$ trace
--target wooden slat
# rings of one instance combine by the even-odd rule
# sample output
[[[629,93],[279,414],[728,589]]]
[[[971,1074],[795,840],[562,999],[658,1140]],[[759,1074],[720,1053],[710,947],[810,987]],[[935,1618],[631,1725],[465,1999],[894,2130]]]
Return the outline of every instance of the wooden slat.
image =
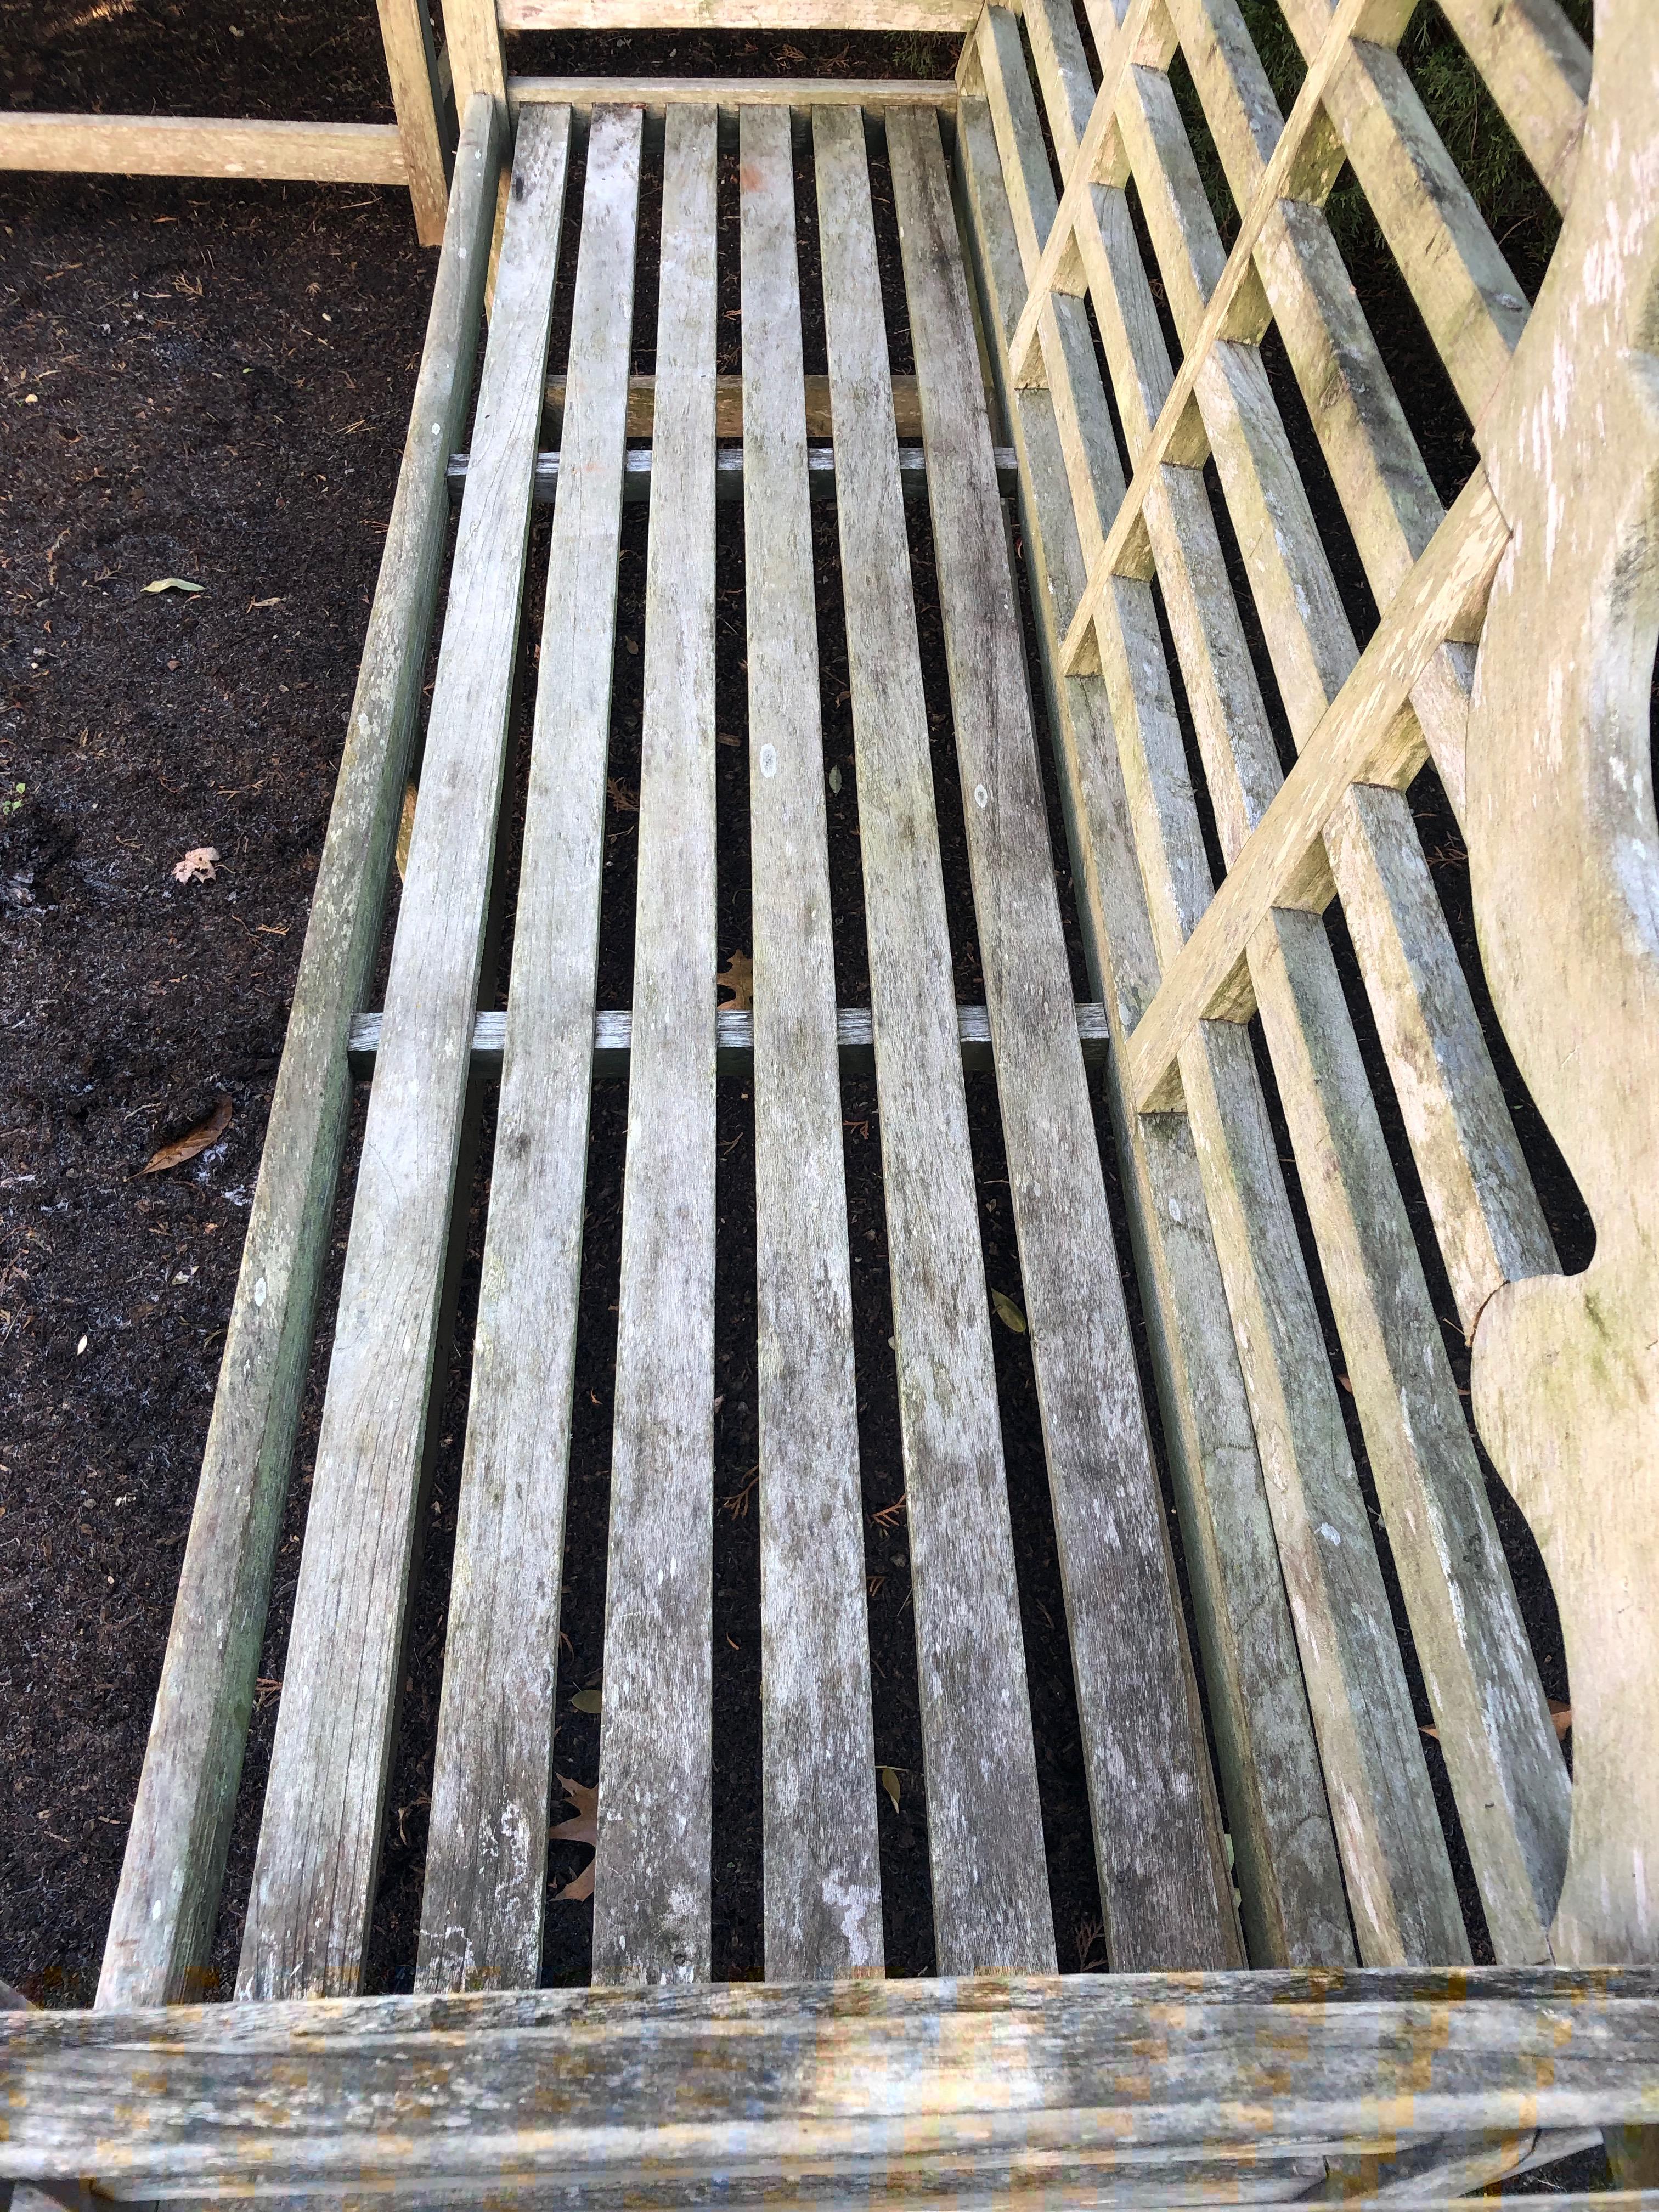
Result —
[[[1443,11],[1471,57],[1519,144],[1559,209],[1565,210],[1571,196],[1590,85],[1590,52],[1556,0],[1511,0],[1500,10],[1480,0],[1442,0]]]
[[[1409,686],[1458,609],[1484,592],[1508,542],[1508,529],[1478,468],[1406,590],[1389,610],[1349,679],[1308,737],[1295,764],[1233,858],[1226,877],[1176,958],[1128,1047],[1133,1091],[1141,1110],[1157,1110],[1173,1101],[1167,1077],[1173,1054],[1199,1018],[1247,1018],[1254,1002],[1241,969],[1250,939],[1272,908],[1307,906],[1322,911],[1334,889],[1320,848],[1326,829],[1335,823],[1348,788],[1357,781],[1399,788],[1409,779],[1410,755],[1401,760],[1396,743],[1399,710]]]
[[[1146,2178],[1168,2203],[1184,2162],[1237,2164],[1242,2182],[1259,2159],[1342,2147],[1387,2154],[1437,2136],[1615,2124],[1652,2115],[1659,2070],[1659,2002],[1650,1970],[1517,1974],[1467,1968],[1455,1974],[1081,1977],[969,1984],[905,1982],[365,1999],[351,2006],[209,2007],[142,2014],[33,2011],[0,2013],[0,2087],[8,2116],[7,2165],[15,2173],[91,2171],[121,2191],[400,2183],[422,2200],[446,2181],[490,2187],[539,2176],[589,2203],[670,2204],[718,2175],[722,2203],[787,2202],[828,2171],[844,2200],[963,2203],[1040,2191],[1072,2204],[1077,2185]]]
[[[1237,1030],[1201,1029],[1189,1039],[1180,1067],[1267,1486],[1362,1957],[1373,1960],[1466,1955],[1463,1931],[1362,1499],[1249,1042]],[[1098,629],[1136,843],[1162,956],[1168,958],[1201,901],[1207,874],[1180,738],[1141,703],[1162,680],[1161,648],[1133,649],[1118,612],[1137,586],[1121,580],[1103,606]],[[979,40],[1010,185],[1029,200],[1024,250],[1036,261],[1040,193],[1052,195],[1035,107],[1011,19],[991,9]],[[1245,658],[1238,653],[1230,677],[1212,667],[1224,728],[1261,714]],[[1202,629],[1186,606],[1187,569],[1171,568],[1167,574],[1176,632]],[[1073,475],[1073,495],[1117,468],[1106,456]],[[1074,376],[1066,356],[1045,350],[1051,385]],[[1171,501],[1172,517],[1197,512]]]
[[[750,1073],[753,1066],[754,1017],[750,1010],[722,1005],[716,1012],[717,1070],[721,1076]],[[631,1054],[632,1016],[629,1009],[599,1011],[594,1017],[593,1072],[596,1077],[625,1076]],[[873,1032],[869,1008],[842,1007],[836,1012],[837,1049],[843,1071],[873,1072]],[[956,1010],[963,1067],[969,1072],[988,1072],[993,1066],[988,1016],[983,1005],[961,1005]],[[503,1012],[484,1011],[475,1018],[471,1060],[476,1073],[500,1074],[507,1018]],[[1075,1009],[1080,1048],[1085,1065],[1103,1066],[1109,1058],[1110,1037],[1105,1010],[1100,1003],[1083,1001]],[[352,1073],[358,1078],[373,1073],[384,1018],[378,1012],[355,1015],[350,1024],[349,1048]]]
[[[1379,795],[1364,805],[1373,828],[1359,829],[1360,801],[1339,799],[1322,841],[1340,888],[1461,1316],[1467,1328],[1500,1281],[1555,1267],[1553,1250],[1404,800]],[[1260,236],[1257,262],[1349,513],[1388,624],[1404,618],[1431,569],[1415,571],[1442,514],[1317,208],[1286,200]],[[1299,740],[1347,672],[1353,646],[1260,366],[1237,346],[1221,349],[1228,375],[1200,380],[1197,392],[1262,602],[1269,645]],[[1146,526],[1153,537],[1230,862],[1278,787],[1279,768],[1202,496],[1167,471],[1147,478]],[[1169,381],[1167,360],[1127,216],[1109,191],[1081,219],[1083,251],[1133,454]],[[1136,78],[1144,136],[1170,157],[1146,195],[1193,344],[1211,330],[1225,274],[1204,307],[1203,289],[1221,252],[1166,88]],[[1269,143],[1277,111],[1230,0],[1183,1],[1182,16],[1234,182],[1271,190],[1257,141]],[[1459,646],[1440,643],[1407,688],[1439,762],[1461,780],[1470,656]],[[1419,723],[1405,712],[1362,776],[1405,784],[1421,757]],[[1277,896],[1288,904],[1329,895],[1321,864]],[[1082,118],[1050,94],[1050,120],[1061,149]],[[1446,634],[1468,635],[1485,590],[1478,586]],[[1031,20],[1055,25],[1052,40],[1079,44],[1057,12],[1039,5]],[[1212,671],[1231,675],[1236,697],[1224,709]],[[1192,595],[1197,629],[1179,619],[1184,594]],[[1174,505],[1156,512],[1160,488]]]
[[[1539,1958],[1566,1846],[1568,1787],[1324,931],[1306,916],[1271,915],[1247,945],[1250,981],[1263,1015],[1373,1470],[1396,1546],[1407,1603],[1494,1942],[1501,1957]],[[1377,791],[1364,810],[1375,830],[1395,807],[1407,817],[1392,836],[1325,839],[1324,850],[1360,926],[1361,953],[1395,955],[1375,997],[1384,1039],[1434,1113],[1419,1117],[1425,1183],[1440,1219],[1469,1194],[1474,1177],[1460,1145],[1449,1176],[1431,1139],[1472,1127],[1481,1165],[1511,1156],[1520,1190],[1530,1190],[1404,801]],[[1304,500],[1289,496],[1289,457],[1255,358],[1237,344],[1217,349],[1224,376],[1199,378],[1200,401],[1257,590],[1281,688],[1298,737],[1353,651]],[[1148,517],[1225,847],[1237,883],[1242,830],[1273,769],[1273,749],[1254,684],[1206,702],[1216,655],[1180,605],[1199,567],[1221,568],[1212,544],[1174,549],[1150,501]],[[1178,319],[1190,331],[1202,323],[1223,256],[1165,78],[1131,71],[1121,117]],[[1382,736],[1404,694],[1377,680],[1414,617],[1466,556],[1448,525],[1396,597],[1352,694],[1376,713]],[[1517,1218],[1512,1193],[1499,1184],[1493,1210],[1501,1225]],[[1474,1313],[1497,1283],[1491,1271],[1464,1291]],[[1332,813],[1334,831],[1361,809],[1345,788]],[[1178,800],[1182,779],[1175,755],[1160,778]],[[1190,511],[1172,509],[1176,540],[1190,532]],[[1405,1531],[1438,1529],[1437,1541],[1408,1541]],[[1466,527],[1480,507],[1459,501]]]
[[[435,49],[426,0],[378,0],[380,31],[419,240],[422,245],[437,245],[442,238],[448,195],[447,128],[440,110]]]
[[[1528,315],[1525,298],[1466,185],[1443,146],[1401,63],[1389,47],[1357,39],[1326,87],[1323,104],[1367,201],[1471,421],[1478,422],[1506,368]],[[1282,0],[1283,13],[1305,57],[1310,58],[1328,38],[1337,9],[1332,0]],[[1411,9],[1401,4],[1396,11],[1402,28]]]
[[[1242,1964],[1195,1690],[1183,1634],[1074,1020],[1021,635],[969,304],[936,121],[927,114],[890,117],[889,149],[924,420],[931,516],[980,946],[995,1049],[1001,1117],[1076,1680],[1109,1958],[1115,1970]]]
[[[595,1982],[694,1981],[710,1972],[711,1652],[715,1193],[714,362],[717,144],[715,111],[686,105],[668,116],[664,157],[655,462],[659,481],[647,544],[634,1012],[620,1279],[593,1939]]]
[[[1114,1056],[1105,1077],[1120,1153],[1129,1171],[1126,1190],[1199,1635],[1249,1955],[1256,1964],[1352,1960],[1352,1938],[1273,1528],[1188,1118],[1135,1115],[1121,1085],[1121,1040],[1157,988],[1157,959],[1103,678],[1059,676],[1059,641],[1086,579],[1053,394],[1036,389],[1009,391],[1009,412],[1023,461],[1022,526],[1043,662],[1085,944],[1114,1024]],[[986,102],[964,96],[958,121],[958,156],[1003,374],[1025,280]]]
[[[451,1589],[417,1973],[422,1989],[533,1986],[539,1978],[565,1498],[580,1283],[606,793],[605,787],[641,141],[638,110],[605,110],[590,131],[569,351],[568,477],[551,527],[495,1153]]]
[[[915,32],[946,35],[959,34],[970,27],[977,10],[972,0],[500,0],[499,16],[504,31],[693,31],[726,33],[779,30]]]
[[[793,156],[787,108],[744,110],[740,140],[746,599],[748,617],[766,1966],[769,1979],[826,1978],[880,1972],[884,1965],[873,1741],[805,404]]]
[[[0,169],[328,182],[410,184],[410,171],[398,128],[390,125],[12,112],[0,118]]]
[[[837,503],[855,747],[900,1410],[910,1530],[937,1955],[942,1972],[975,1973],[1050,1966],[1054,1957],[966,1106],[958,1054],[928,735],[888,380],[888,356],[864,139],[855,116],[824,109],[814,119],[827,337],[842,484]]]
[[[716,379],[716,428],[720,439],[740,440],[744,433],[744,388],[741,376],[726,375]],[[830,378],[816,374],[804,377],[806,435],[826,440],[833,435]],[[643,374],[629,380],[628,431],[630,439],[649,440],[653,434],[655,399],[655,378]],[[893,409],[896,434],[900,439],[919,440],[922,434],[915,377],[909,375],[892,378]],[[555,377],[548,381],[549,430],[556,441],[564,399],[564,379]]]
[[[401,1634],[418,1512],[423,1448],[485,927],[497,807],[507,739],[535,453],[569,138],[568,113],[542,110],[519,135],[508,222],[474,431],[474,476],[462,508],[422,767],[426,805],[417,811],[388,982],[379,1080],[370,1097],[279,1713],[237,1983],[242,1997],[350,1992],[361,1979],[395,1720]]]
[[[584,112],[601,105],[635,105],[659,121],[670,106],[682,104],[716,105],[724,115],[750,105],[780,105],[795,112],[824,104],[849,106],[877,117],[895,106],[933,105],[945,113],[954,112],[957,91],[953,79],[827,77],[782,78],[764,76],[679,78],[656,76],[566,77],[526,76],[508,79],[508,100],[515,113],[520,102],[550,102]]]
[[[272,1561],[286,1498],[298,1414],[351,1097],[347,1024],[370,982],[450,511],[440,457],[460,432],[470,393],[501,145],[501,127],[486,106],[468,112],[407,436],[276,1085],[179,1584],[99,1986],[103,2003],[164,2003],[194,1994],[206,1966],[263,1638]]]
[[[734,500],[742,497],[744,470],[742,446],[722,445],[716,457],[716,500]],[[648,446],[630,446],[627,453],[623,496],[629,501],[648,501],[653,472],[652,448]],[[834,496],[835,469],[833,445],[815,443],[807,447],[809,495],[817,501]],[[899,447],[900,478],[908,498],[925,497],[925,457],[920,447],[908,445]],[[544,451],[536,457],[536,497],[538,504],[551,504],[556,497],[560,469],[560,454]],[[1016,468],[1012,447],[999,447],[995,455],[1000,486],[1008,497],[1016,492]],[[467,455],[459,453],[451,456],[448,475],[452,493],[459,498],[467,471]]]
[[[483,91],[505,112],[507,90],[504,44],[495,0],[448,0],[442,11],[447,53],[458,104],[466,101],[475,91]]]

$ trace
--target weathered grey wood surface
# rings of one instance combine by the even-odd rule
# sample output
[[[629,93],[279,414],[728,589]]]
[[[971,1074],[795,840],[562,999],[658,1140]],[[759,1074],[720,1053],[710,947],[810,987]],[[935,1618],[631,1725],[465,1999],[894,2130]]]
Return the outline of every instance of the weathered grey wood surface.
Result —
[[[1467,1955],[1466,1942],[1369,1524],[1249,1042],[1239,1029],[1212,1024],[1189,1039],[1182,1066],[1183,1089],[1267,1484],[1267,1492],[1361,1955],[1370,1961]],[[1130,821],[1160,958],[1168,963],[1205,898],[1208,873],[1151,610],[1139,581],[1121,578],[1101,603],[1097,627]],[[1036,117],[1012,18],[988,9],[978,43],[1028,267],[1054,206]],[[1044,363],[1078,418],[1077,392],[1098,384],[1091,354],[1044,343]],[[1072,468],[1072,494],[1121,483],[1114,447],[1097,435],[1082,477]]]
[[[745,550],[753,946],[757,1359],[763,1636],[763,1886],[768,1976],[777,1980],[879,1974],[884,1967],[870,1668],[799,296],[789,113],[782,107],[745,107],[740,117]]]
[[[631,1052],[633,1014],[627,1009],[604,1009],[594,1014],[593,1072],[596,1079],[626,1075]],[[717,1069],[723,1075],[749,1073],[753,1066],[754,1016],[750,1009],[723,1005],[716,1010]],[[873,1032],[869,1008],[841,1007],[836,1013],[837,1048],[842,1069],[866,1073],[873,1070]],[[963,1067],[971,1072],[988,1072],[993,1066],[989,1017],[984,1006],[958,1005],[956,1010]],[[507,1018],[504,1012],[483,1011],[475,1019],[471,1052],[474,1073],[500,1072]],[[1109,1053],[1110,1036],[1103,1006],[1095,1001],[1079,1001],[1075,1009],[1080,1050],[1086,1066],[1103,1066]],[[355,1076],[372,1073],[381,1034],[382,1015],[373,1012],[354,1016],[349,1030],[350,1065]]]
[[[981,379],[953,207],[935,119],[894,112],[888,141],[928,459],[929,499],[981,954],[993,1030],[1001,1117],[1075,1672],[1109,1957],[1115,1969],[1243,1963],[1198,1702],[1185,1641],[1076,1030],[1015,590],[985,417],[976,405]]]
[[[1570,1854],[1551,1939],[1559,1957],[1652,1958],[1659,1939],[1659,1457],[1655,1443],[1659,1232],[1652,1171],[1659,1118],[1652,1011],[1659,988],[1659,850],[1652,781],[1650,686],[1659,611],[1659,434],[1653,402],[1659,375],[1659,25],[1637,0],[1598,9],[1595,72],[1572,203],[1557,253],[1483,441],[1491,483],[1516,533],[1493,589],[1470,719],[1468,835],[1475,916],[1494,1003],[1525,1080],[1564,1152],[1595,1224],[1595,1257],[1580,1275],[1522,1279],[1493,1296],[1474,1330],[1474,1414],[1499,1469],[1536,1534],[1555,1590],[1573,1674],[1574,1798]]]
[[[937,1956],[945,1972],[1047,1970],[1054,1958],[985,1282],[959,1051],[926,711],[888,383],[888,359],[865,143],[856,118],[823,109],[813,118],[827,337],[842,485],[837,504],[855,749],[898,1391],[908,1511]]]
[[[405,446],[272,1103],[174,1612],[100,1979],[105,2003],[169,2002],[197,1993],[211,1940],[265,1623],[272,1561],[288,1490],[298,1413],[350,1102],[346,1030],[370,982],[449,514],[442,460],[462,429],[470,392],[501,137],[491,110],[483,105],[468,112]]]
[[[565,436],[570,473],[551,528],[501,1079],[453,1563],[416,1979],[423,1989],[534,1986],[539,1978],[566,1491],[581,1259],[629,340],[641,145],[639,112],[603,110],[589,132],[570,344]]]
[[[378,1073],[369,1106],[238,1983],[242,1997],[349,1991],[358,1985],[380,1848],[384,1790],[395,1723],[402,1630],[417,1520],[422,1454],[493,865],[497,802],[507,744],[535,449],[570,131],[567,112],[538,110],[520,132],[473,442],[476,465],[460,520],[422,767],[422,784],[391,966]]]
[[[835,492],[835,459],[833,443],[815,443],[808,446],[806,464],[810,496],[816,501],[832,498]],[[653,471],[653,448],[649,445],[629,447],[623,496],[630,502],[649,501]],[[736,500],[744,496],[744,455],[741,446],[722,446],[716,455],[716,499]],[[899,448],[900,478],[907,498],[925,497],[925,455],[920,447],[905,444]],[[552,504],[556,498],[562,458],[557,451],[539,453],[536,468],[536,497],[538,504]],[[998,447],[995,457],[1000,489],[1011,497],[1015,490],[1015,463],[1012,448]],[[447,477],[453,494],[458,498],[465,480],[469,456],[459,453],[451,457]]]
[[[1004,2165],[1024,2184],[1169,2167],[1172,2151],[1249,2167],[1266,2152],[1321,2157],[1328,2147],[1388,2151],[1436,2136],[1618,2123],[1659,2112],[1659,1997],[1650,1970],[1579,1976],[1556,1968],[1528,1973],[1153,1976],[579,1991],[125,2013],[0,2014],[0,2087],[9,2121],[3,2161],[13,2174],[96,2172],[106,2186],[387,2183],[549,2177],[590,2185],[707,2177],[781,2187],[830,2163],[851,2183]]]
[[[654,440],[660,483],[647,544],[634,1009],[618,1315],[593,1937],[593,1978],[601,1983],[692,1981],[710,1972],[710,1844],[715,1188],[714,386],[717,119],[712,106],[674,108],[665,124]]]
[[[1352,1960],[1352,1937],[1267,1498],[1189,1124],[1184,1115],[1139,1116],[1124,1094],[1121,1053],[1107,1070],[1120,1152],[1134,1170],[1128,1193],[1143,1281],[1154,1291],[1146,1310],[1198,1625],[1250,1956],[1258,1964]],[[1158,986],[1157,956],[1103,678],[1059,675],[1059,643],[1086,578],[1054,399],[1046,388],[1006,389],[1024,471],[1023,522],[1082,921],[1118,1040],[1133,1027]],[[959,110],[957,161],[997,337],[993,356],[1001,375],[1026,285],[988,106],[970,95]]]

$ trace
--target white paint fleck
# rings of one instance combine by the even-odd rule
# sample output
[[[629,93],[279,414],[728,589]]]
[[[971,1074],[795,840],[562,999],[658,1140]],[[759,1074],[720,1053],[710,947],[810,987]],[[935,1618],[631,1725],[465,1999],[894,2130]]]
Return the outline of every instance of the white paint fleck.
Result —
[[[775,746],[768,742],[762,746],[759,756],[759,764],[763,777],[769,779],[775,775],[777,767],[777,755]]]
[[[253,1297],[256,1307],[262,1307],[265,1302],[267,1295],[267,1286],[265,1279],[262,1277],[256,1281],[253,1291]]]
[[[975,805],[983,811],[988,805],[988,793],[983,783],[975,786],[974,797]]]
[[[1340,1547],[1341,1543],[1340,1532],[1332,1524],[1328,1522],[1320,1523],[1318,1534],[1328,1543],[1334,1547]]]

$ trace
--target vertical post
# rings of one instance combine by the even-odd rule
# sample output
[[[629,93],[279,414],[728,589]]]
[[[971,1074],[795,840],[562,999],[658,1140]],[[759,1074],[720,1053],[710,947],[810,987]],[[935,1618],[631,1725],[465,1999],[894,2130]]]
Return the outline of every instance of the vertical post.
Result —
[[[446,0],[443,13],[457,110],[463,113],[471,94],[483,90],[495,101],[506,121],[507,84],[504,46],[495,0]]]
[[[449,179],[453,162],[455,136],[453,118],[441,87],[428,0],[378,0],[380,23],[419,241],[423,246],[441,245],[447,210]]]

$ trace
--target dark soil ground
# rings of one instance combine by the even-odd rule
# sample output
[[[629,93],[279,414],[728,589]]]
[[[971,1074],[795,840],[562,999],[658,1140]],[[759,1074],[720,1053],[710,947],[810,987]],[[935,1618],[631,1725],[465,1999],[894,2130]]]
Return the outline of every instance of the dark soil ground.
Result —
[[[292,984],[423,331],[432,261],[393,191],[14,178],[0,184],[0,388],[9,465],[0,492],[0,1975],[50,2003],[90,2002],[143,1752]],[[374,11],[247,11],[228,0],[82,9],[0,0],[0,70],[12,105],[351,118],[388,114]],[[747,1085],[723,1085],[715,1517],[714,1971],[722,1978],[761,1972],[757,1547],[751,1112]],[[874,1085],[848,1078],[844,1097],[878,1758],[896,1770],[898,1804],[879,1803],[889,1972],[928,1972],[933,1959]],[[995,1332],[1060,1962],[1066,1971],[1103,1964],[1070,1666],[1029,1354],[1023,1337]],[[586,1783],[597,1773],[598,1722],[573,1709],[600,1666],[625,1087],[597,1086],[589,1187],[556,1765]],[[369,1985],[409,1987],[418,1911],[473,1306],[488,1200],[489,1105],[441,1417],[373,1936]],[[567,70],[945,75],[951,46],[924,39],[525,40],[527,68]],[[867,1004],[854,776],[830,507],[818,510],[826,758],[842,771],[830,806],[839,995]],[[228,1991],[239,1943],[300,1551],[323,1363],[313,1361],[214,1964]],[[750,946],[741,529],[736,509],[721,513],[720,947]],[[1345,244],[1443,495],[1474,461],[1461,414],[1388,258],[1355,227]],[[641,665],[618,651],[601,1003],[625,1005],[631,986]],[[926,513],[912,520],[959,997],[981,998]],[[988,1282],[1020,1295],[994,1083],[969,1084]],[[1284,363],[1268,349],[1319,516],[1362,639],[1376,618],[1311,432]],[[1501,1061],[1566,1264],[1583,1265],[1590,1231],[1504,1054]],[[1466,866],[1451,813],[1426,775],[1413,795],[1459,945],[1474,963]],[[1514,1511],[1492,1486],[1551,1694],[1569,1694],[1547,1579]],[[555,1905],[544,1973],[550,1983],[586,1978],[588,1911]],[[187,1166],[149,1179],[138,1172],[224,1097],[232,1118],[222,1140]],[[734,174],[722,174],[722,369],[738,368]],[[623,632],[638,637],[647,514],[629,510],[622,571]],[[1451,1311],[1385,1079],[1379,1086],[1439,1310]],[[908,367],[889,194],[877,187],[896,369]],[[823,367],[807,173],[800,178],[809,371]],[[1477,1947],[1482,1926],[1437,1752],[1429,1753]],[[635,365],[652,367],[654,253],[642,251]],[[1542,216],[1508,243],[1534,286],[1551,232]],[[348,1218],[350,1159],[319,1342],[325,1347]],[[216,878],[182,886],[173,864],[210,846]],[[1085,994],[1070,885],[1061,872],[1075,983]],[[164,575],[199,581],[200,595],[145,594]],[[524,749],[506,813],[511,879]],[[1362,1043],[1381,1071],[1342,935]],[[586,1853],[556,1847],[553,1880],[574,1875]],[[544,518],[533,547],[530,605],[538,605]],[[1102,1124],[1109,1186],[1122,1231],[1115,1166]]]

